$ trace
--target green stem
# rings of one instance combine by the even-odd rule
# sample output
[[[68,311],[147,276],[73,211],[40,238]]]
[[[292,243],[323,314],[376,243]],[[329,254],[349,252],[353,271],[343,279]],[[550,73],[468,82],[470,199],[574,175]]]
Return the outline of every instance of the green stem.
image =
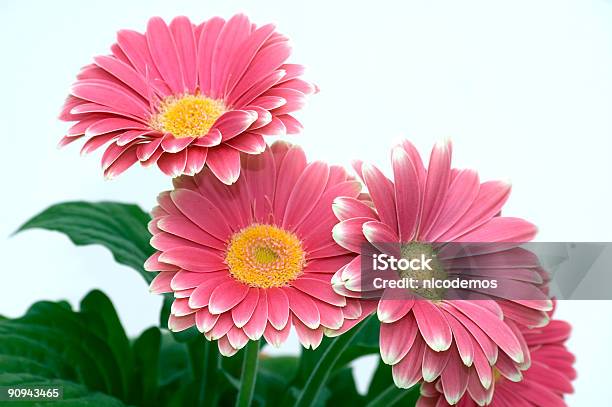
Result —
[[[249,341],[245,348],[245,352],[243,362],[240,388],[236,403],[236,407],[250,407],[254,393],[257,373],[258,366],[259,346],[259,341]]]
[[[312,372],[297,400],[293,407],[309,407],[313,406],[320,392],[329,378],[336,364],[344,352],[365,325],[368,320],[367,318],[351,330],[334,339],[327,348]]]
[[[392,384],[375,398],[368,403],[365,407],[386,407],[401,403],[403,405],[411,405],[407,402],[410,400],[413,401],[412,405],[415,403],[419,395],[419,386],[414,386],[409,389],[401,389]]]

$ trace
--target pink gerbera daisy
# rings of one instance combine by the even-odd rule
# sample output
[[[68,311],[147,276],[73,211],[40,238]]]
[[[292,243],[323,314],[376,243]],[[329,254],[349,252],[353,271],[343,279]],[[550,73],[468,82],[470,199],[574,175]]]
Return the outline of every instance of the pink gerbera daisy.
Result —
[[[147,270],[160,272],[151,284],[153,293],[173,292],[175,297],[168,326],[171,330],[179,331],[194,325],[210,340],[218,340],[219,349],[225,355],[232,355],[250,340],[257,340],[263,335],[268,342],[278,346],[286,340],[293,325],[303,346],[314,348],[321,343],[324,328],[337,330],[346,318],[356,318],[361,312],[359,303],[334,292],[330,282],[332,273],[356,256],[335,243],[330,232],[336,221],[331,208],[333,200],[339,197],[356,198],[362,186],[340,167],[318,162],[307,163],[303,150],[279,141],[259,155],[242,155],[242,175],[236,183],[230,186],[223,184],[206,168],[194,177],[184,176],[175,179],[175,190],[160,194],[150,225],[152,246],[159,250],[144,264]]]
[[[531,354],[531,367],[523,373],[523,379],[519,382],[509,381],[499,374],[495,374],[495,394],[492,390],[483,394],[479,386],[472,386],[478,380],[474,377],[469,378],[468,393],[456,404],[461,407],[473,407],[487,405],[495,406],[530,407],[536,406],[555,407],[566,406],[563,395],[573,393],[572,381],[577,376],[573,365],[575,357],[565,346],[565,342],[569,337],[571,329],[570,325],[564,321],[553,320],[546,327],[533,329],[522,328],[521,330]],[[442,395],[443,390],[441,381],[434,383],[424,383],[421,387],[421,397],[417,403],[418,407],[440,407],[449,405]]]
[[[155,164],[165,173],[172,176],[197,174],[206,164],[217,178],[227,184],[235,183],[240,171],[240,152],[259,155],[265,148],[264,136],[299,133],[302,125],[291,115],[305,104],[305,96],[316,92],[315,86],[301,79],[303,68],[299,65],[285,63],[291,52],[287,38],[276,32],[273,25],[256,26],[245,15],[239,14],[226,21],[218,16],[196,26],[185,17],[177,17],[168,26],[159,16],[151,19],[144,34],[129,30],[119,30],[116,43],[111,46],[111,54],[94,58],[94,62],[81,70],[60,115],[60,119],[75,122],[59,145],[65,145],[83,137],[88,138],[81,151],[86,154],[109,143],[101,159],[105,177],[117,176],[139,160],[145,166]]]
[[[334,240],[343,247],[359,255],[335,274],[332,281],[337,292],[347,296],[378,299],[377,314],[381,322],[380,345],[382,360],[392,366],[393,378],[398,387],[409,388],[421,380],[432,382],[440,377],[448,403],[457,402],[467,389],[470,375],[478,378],[483,391],[490,388],[496,371],[513,380],[519,380],[521,370],[529,366],[529,354],[515,322],[542,327],[548,322],[547,312],[553,306],[539,286],[543,281],[536,257],[516,244],[500,244],[496,251],[489,245],[483,252],[469,257],[444,257],[455,252],[445,242],[461,243],[470,242],[525,242],[533,238],[537,228],[523,219],[498,216],[510,192],[510,186],[503,182],[480,182],[476,171],[451,169],[451,143],[439,143],[434,147],[427,169],[413,145],[406,141],[392,149],[393,181],[387,178],[374,166],[356,163],[356,170],[366,184],[371,200],[338,197],[332,208],[340,221],[333,229]],[[449,279],[457,276],[469,278],[488,278],[494,270],[494,276],[515,291],[471,290],[439,290],[383,288],[370,284],[365,252],[373,247],[401,258],[413,258],[421,255],[436,256],[440,260],[426,278]],[[352,320],[334,334],[345,332],[359,320]],[[513,293],[523,298],[513,298]]]

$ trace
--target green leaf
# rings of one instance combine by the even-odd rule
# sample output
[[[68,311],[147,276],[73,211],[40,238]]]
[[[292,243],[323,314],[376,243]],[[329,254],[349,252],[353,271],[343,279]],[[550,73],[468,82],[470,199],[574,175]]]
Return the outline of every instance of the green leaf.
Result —
[[[404,406],[415,405],[419,397],[419,385],[414,386],[409,389],[400,389],[392,383],[384,390],[368,403],[365,407],[375,407]]]
[[[136,205],[111,202],[105,202],[91,203],[79,201],[56,204],[46,209],[28,221],[18,229],[16,233],[26,230],[37,228],[60,232],[68,236],[75,245],[86,245],[97,244],[105,247],[110,250],[115,260],[136,270],[150,283],[155,274],[146,272],[143,268],[143,264],[154,251],[149,242],[151,236],[147,229],[147,224],[150,219],[149,215]]]
[[[332,374],[343,354],[358,337],[361,332],[372,318],[370,317],[342,335],[333,339],[326,345],[324,350],[314,369],[309,373],[309,377],[298,397],[294,405],[296,407],[308,407],[316,405],[318,397]]]
[[[161,341],[161,334],[158,328],[152,327],[142,333],[134,342],[132,346],[133,356],[133,370],[131,380],[133,385],[130,389],[130,394],[129,399],[132,404],[149,405],[154,405],[158,396]]]
[[[392,376],[392,367],[386,364],[379,358],[378,366],[374,373],[372,380],[370,383],[365,399],[368,407],[382,406],[385,407],[396,405],[400,406],[415,405],[419,395],[419,387],[418,385],[406,390],[398,388],[394,383]]]
[[[93,291],[82,300],[80,312],[73,311],[66,302],[53,302],[43,301],[36,303],[21,318],[0,320],[0,386],[36,384],[47,386],[56,385],[64,387],[64,400],[55,404],[70,406],[90,405],[113,406],[133,405],[142,406],[171,405],[184,405],[199,384],[194,379],[187,345],[175,341],[171,334],[162,334],[159,328],[150,328],[132,343],[128,339],[110,300],[100,291]]]
[[[368,401],[373,399],[389,387],[390,384],[393,383],[392,378],[392,369],[391,365],[386,364],[379,358],[377,369],[375,371],[369,386],[366,398]]]
[[[331,395],[327,402],[327,405],[342,407],[342,406],[351,407],[362,406],[364,403],[364,397],[358,393],[353,374],[353,369],[349,367],[344,367],[330,378],[327,388],[330,389]]]
[[[82,301],[80,305],[83,313],[87,314],[89,323],[89,328],[100,336],[106,338],[111,351],[115,359],[120,362],[118,372],[122,381],[122,389],[121,393],[125,398],[129,391],[129,375],[132,368],[132,353],[130,343],[112,303],[102,292],[95,290],[88,294]]]

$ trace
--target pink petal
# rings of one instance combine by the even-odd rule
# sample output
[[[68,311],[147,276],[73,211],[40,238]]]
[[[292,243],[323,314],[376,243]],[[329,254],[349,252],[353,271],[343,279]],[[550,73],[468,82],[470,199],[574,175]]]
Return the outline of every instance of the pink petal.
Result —
[[[306,295],[290,287],[283,287],[283,290],[289,301],[289,306],[294,315],[308,327],[312,329],[318,328],[320,324],[320,315],[315,303]]]
[[[444,351],[448,349],[452,342],[452,332],[444,315],[437,306],[432,304],[427,300],[416,300],[413,306],[413,312],[423,338],[429,347],[436,351]]]
[[[273,327],[277,330],[282,330],[287,324],[289,316],[289,300],[283,290],[279,288],[271,288],[267,290],[267,299],[269,304],[267,317]]]
[[[91,79],[79,81],[73,85],[70,92],[73,95],[86,100],[113,108],[140,118],[146,118],[149,112],[149,107],[140,99],[128,90],[108,81],[100,80]]]
[[[463,300],[456,300],[450,304],[459,310],[481,328],[497,345],[501,349],[516,362],[520,363],[524,360],[524,356],[520,344],[511,329],[505,323],[500,322],[500,318],[487,311],[483,308],[472,302]]]
[[[234,327],[233,321],[229,313],[222,313],[219,318],[211,330],[207,332],[207,336],[212,340],[217,340],[226,335],[232,327]]]
[[[410,315],[394,323],[382,323],[380,327],[380,352],[382,360],[387,364],[392,365],[399,363],[408,353],[411,349],[417,336],[418,330],[417,324],[413,317]]]
[[[190,272],[182,270],[173,276],[170,285],[172,289],[176,291],[181,290],[187,289],[194,288],[198,286],[203,282],[213,277],[210,273],[202,273]],[[215,277],[219,277],[219,275],[215,273]]]
[[[476,198],[480,187],[478,175],[474,170],[461,170],[453,180],[448,190],[446,199],[438,217],[434,225],[425,237],[426,241],[436,241],[441,235],[447,231],[465,214]]]
[[[286,210],[283,219],[283,227],[293,230],[310,214],[323,192],[329,175],[329,166],[322,162],[312,162],[306,168],[296,183],[290,196],[287,202]]]
[[[338,329],[342,327],[344,320],[342,309],[338,306],[332,305],[326,302],[315,299],[314,301],[319,311],[320,318],[320,322],[321,326],[327,329]]]
[[[226,185],[230,185],[237,181],[240,171],[240,153],[236,150],[227,146],[221,145],[217,147],[209,149],[207,160],[208,166],[218,179]]]
[[[208,332],[214,327],[218,320],[220,316],[219,314],[211,314],[207,308],[200,308],[196,313],[196,326],[200,332]]]
[[[446,232],[438,239],[441,241],[452,241],[457,237],[485,223],[498,214],[509,196],[511,188],[508,183],[499,181],[492,181],[481,184],[478,194],[465,214]]]
[[[232,309],[232,318],[236,326],[239,328],[243,327],[250,319],[258,303],[259,295],[259,289],[255,288],[250,288],[247,294],[241,302]]]
[[[151,133],[149,130],[128,130],[130,131],[126,131],[121,134],[117,141],[117,145],[122,146],[124,146],[128,144],[132,141],[142,137]],[[148,139],[146,138],[142,138],[142,140]]]
[[[198,39],[198,49],[197,53],[198,57],[198,80],[200,89],[204,94],[211,95],[212,79],[212,61],[214,52],[216,48],[215,44],[226,21],[219,17],[214,17],[206,21]]]
[[[271,121],[266,125],[253,130],[252,131],[263,136],[283,136],[287,134],[287,130],[283,122],[275,116],[272,116]]]
[[[240,349],[244,347],[248,343],[249,339],[242,330],[236,327],[232,327],[227,333],[227,337],[232,347],[236,349]]]
[[[138,161],[135,147],[126,150],[104,171],[104,175],[106,179],[112,179],[124,172],[126,170]]]
[[[486,223],[454,240],[460,242],[526,242],[532,240],[535,236],[537,232],[537,228],[531,223],[519,218],[503,217],[496,217],[491,219]]]
[[[174,332],[179,332],[187,329],[195,325],[195,314],[191,314],[186,316],[176,316],[171,314],[169,318],[168,325],[168,329]]]
[[[265,78],[275,73],[275,70],[289,57],[291,50],[287,41],[282,41],[263,47],[255,57],[241,79],[237,84],[229,97],[230,103],[234,104],[238,106],[249,103],[261,93],[252,95],[247,91],[256,87],[261,78]],[[281,70],[280,73],[285,74]],[[279,78],[274,83],[278,82]],[[268,87],[272,86],[271,83]]]
[[[308,278],[303,276],[290,283],[291,286],[311,296],[327,303],[341,307],[345,306],[346,302],[345,298],[335,293],[332,288],[329,282],[321,281],[323,280]]]
[[[444,391],[444,395],[448,403],[452,405],[456,404],[461,398],[467,389],[468,383],[469,373],[466,366],[462,363],[456,350],[453,348],[449,351],[450,353],[448,362],[441,376],[441,381]]]
[[[156,252],[146,260],[143,267],[147,271],[173,271],[175,272],[179,270],[176,266],[165,263],[159,261],[160,252]]]
[[[231,357],[237,353],[238,349],[234,348],[229,341],[230,340],[226,337],[228,336],[222,336],[218,341],[218,346],[220,354],[226,357]]]
[[[258,134],[246,132],[239,136],[226,141],[226,144],[239,151],[244,152],[250,154],[259,154],[266,150],[266,144],[262,136]]]
[[[173,301],[171,308],[171,314],[178,316],[185,316],[193,314],[196,310],[191,309],[188,305],[188,298],[178,298]]]
[[[200,172],[204,167],[208,153],[208,148],[196,146],[192,146],[187,149],[187,159],[184,172],[189,175],[194,175]]]
[[[199,194],[190,190],[182,189],[171,191],[171,196],[172,200],[180,211],[188,218],[203,230],[216,237],[222,241],[226,241],[228,237],[233,233],[226,221],[222,212],[206,198]]]
[[[222,140],[222,136],[220,131],[214,128],[212,128],[205,136],[201,137],[195,139],[192,144],[196,146],[207,147],[212,147],[219,146]]]
[[[114,76],[122,82],[138,93],[144,98],[148,99],[150,95],[149,88],[143,76],[135,70],[132,66],[117,58],[110,56],[97,56],[93,58],[97,65]]]
[[[173,177],[177,177],[183,173],[187,162],[187,150],[183,150],[175,154],[171,153],[163,153],[159,158],[157,162],[158,167],[167,175]]]
[[[243,327],[244,333],[252,340],[258,340],[263,334],[267,324],[268,314],[268,304],[266,292],[265,290],[259,290],[259,296],[257,305],[251,317],[247,323]]]
[[[403,389],[409,388],[416,384],[422,377],[421,370],[425,344],[421,338],[418,335],[410,351],[398,364],[393,365],[392,370],[393,379],[396,386]]]
[[[473,362],[474,356],[474,340],[472,336],[468,332],[463,325],[459,323],[456,319],[452,317],[447,317],[447,321],[450,327],[453,334],[454,341],[458,350],[460,356],[463,362],[467,366],[471,366]]]
[[[178,55],[183,76],[183,81],[186,91],[190,93],[194,93],[197,85],[197,61],[195,37],[192,24],[187,17],[179,16],[173,19],[169,26]]]
[[[276,116],[283,124],[286,130],[286,135],[293,135],[302,133],[303,127],[301,123],[296,119],[292,116],[287,114],[284,114]]]
[[[247,110],[232,110],[225,113],[214,123],[213,128],[217,130],[221,133],[223,142],[224,141],[231,139],[244,132],[257,120],[258,116],[256,112]]]
[[[143,143],[138,145],[137,152],[138,159],[141,161],[145,161],[152,157],[161,145],[162,139],[161,137],[154,139],[147,143]]]
[[[415,304],[415,300],[411,298],[398,298],[398,293],[392,293],[393,289],[387,289],[378,304],[377,312],[377,316],[380,321],[384,323],[392,323],[402,319],[410,312]]]
[[[246,40],[236,48],[233,56],[231,65],[228,66],[226,73],[225,95],[229,97],[236,85],[243,76],[256,55],[265,43],[270,37],[274,31],[275,27],[271,23],[255,29]]]
[[[438,378],[446,366],[451,352],[447,351],[437,352],[428,347],[425,347],[423,360],[422,367],[422,371],[423,379],[427,382],[432,382]]]
[[[81,154],[83,155],[88,154],[96,150],[111,141],[117,139],[118,135],[116,132],[95,136],[91,138],[85,142],[81,149]],[[126,145],[121,145],[116,142],[115,145],[111,151],[115,151],[118,153],[124,151],[119,147],[123,147]],[[105,164],[108,167],[116,158],[115,156],[110,163],[103,163],[103,168]],[[71,139],[75,140],[79,137],[71,137]]]
[[[403,148],[397,147],[392,150],[392,162],[394,175],[395,189],[395,201],[398,220],[399,234],[402,242],[407,242],[413,240],[418,223],[418,218],[420,214],[421,197],[420,182],[415,169],[408,155]]]
[[[157,274],[157,275],[152,281],[150,285],[150,291],[155,294],[161,294],[171,292],[174,290],[171,287],[170,283],[176,273],[172,271],[165,271]]]
[[[274,215],[276,219],[283,219],[288,201],[295,185],[306,167],[307,163],[306,157],[304,151],[298,146],[292,146],[284,157],[280,166],[278,173],[283,174],[284,175],[277,180],[276,193],[274,199]]]
[[[392,183],[375,166],[365,164],[362,169],[364,180],[374,203],[377,211],[382,222],[386,223],[389,226],[397,233],[397,216],[395,206],[394,189]]]
[[[445,142],[443,143],[437,143],[434,147],[431,154],[423,198],[423,203],[421,220],[418,233],[420,237],[427,235],[437,219],[445,201],[450,181],[451,149],[450,143]]]
[[[276,176],[276,171],[273,154],[268,149],[258,156],[254,156],[250,155],[244,158],[243,169],[251,196],[250,199],[254,217],[261,222],[265,222],[270,212],[270,204],[273,199]]]
[[[356,217],[372,218],[370,219],[375,221],[378,217],[372,208],[356,198],[348,197],[337,197],[334,201],[332,207],[333,211],[337,218],[341,221]]]
[[[323,331],[322,327],[317,328],[319,329],[312,328],[306,325],[298,318],[294,316],[292,320],[294,326],[300,342],[306,349],[316,349],[320,344],[322,340],[323,335]]]
[[[147,84],[156,90],[156,92],[167,97],[171,92],[164,80],[161,77],[152,59],[148,49],[147,40],[144,34],[129,30],[120,30],[117,35],[117,42],[122,50],[136,70],[142,75],[147,78]]]
[[[286,323],[283,329],[279,330],[275,329],[272,325],[268,324],[265,329],[264,333],[264,337],[268,343],[275,347],[279,347],[286,342],[289,336],[291,329],[292,323]]]
[[[126,130],[133,129],[149,131],[150,129],[141,123],[133,120],[121,118],[108,118],[106,119],[100,120],[90,125],[85,132],[86,136],[91,137],[119,130]]]
[[[157,225],[161,230],[192,241],[208,247],[215,248],[219,250],[225,250],[225,244],[221,241],[203,230],[188,219],[182,216],[170,215],[162,218],[158,221]]]
[[[172,264],[184,269],[195,272],[206,272],[222,270],[228,267],[223,263],[223,259],[219,252],[213,249],[208,249],[204,247],[199,249],[190,247],[178,247],[164,251],[159,257],[160,261],[167,263]]]
[[[146,36],[147,42],[151,56],[159,72],[172,91],[176,94],[181,94],[185,89],[183,82],[183,77],[176,46],[169,29],[165,22],[159,17],[154,17],[149,20],[147,27]]]
[[[343,221],[342,221],[333,227],[332,232],[333,239],[341,246],[355,253],[361,253],[363,246],[368,244],[368,242],[363,234],[362,229],[364,223],[371,221],[371,218],[353,218]]]
[[[235,53],[239,50],[241,44],[248,38],[251,28],[251,24],[248,18],[243,14],[236,14],[229,19],[223,27],[217,39],[210,68],[211,68],[211,83],[210,94],[212,98],[223,97],[229,75],[229,71],[232,61],[235,57]]]
[[[362,226],[362,230],[365,237],[371,244],[382,252],[392,255],[397,258],[400,258],[401,254],[400,252],[399,237],[390,227],[383,223],[378,221],[367,221]]]
[[[170,153],[176,153],[181,151],[193,142],[193,138],[188,137],[182,138],[177,138],[170,134],[166,134],[162,140],[161,146],[164,151]]]

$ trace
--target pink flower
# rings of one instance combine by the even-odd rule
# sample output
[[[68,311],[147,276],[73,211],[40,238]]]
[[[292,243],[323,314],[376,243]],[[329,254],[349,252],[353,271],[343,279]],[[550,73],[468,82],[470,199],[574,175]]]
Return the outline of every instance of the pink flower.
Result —
[[[102,166],[106,177],[112,178],[138,162],[145,166],[156,164],[166,174],[174,177],[183,174],[193,175],[199,172],[206,164],[217,178],[228,185],[234,183],[240,174],[240,152],[259,155],[265,148],[264,136],[300,133],[301,125],[291,114],[304,106],[306,96],[316,92],[316,87],[300,78],[304,67],[285,63],[291,52],[287,38],[276,32],[273,25],[256,26],[240,13],[227,21],[216,17],[198,25],[192,23],[185,17],[177,17],[168,26],[159,16],[151,19],[144,34],[129,30],[119,30],[116,43],[111,46],[111,54],[95,57],[94,62],[81,70],[60,115],[61,120],[76,122],[60,142],[61,147],[83,137],[87,139],[81,151],[86,154],[108,143],[102,158]]]
[[[571,328],[568,323],[558,320],[553,320],[546,327],[533,329],[522,328],[521,330],[531,354],[531,367],[523,373],[522,381],[516,382],[511,381],[496,373],[494,383],[488,392],[482,392],[479,386],[472,386],[478,380],[474,377],[470,377],[468,388],[469,395],[466,395],[456,404],[461,407],[473,407],[486,405],[497,406],[547,406],[555,407],[566,406],[563,395],[573,393],[573,387],[571,381],[575,379],[576,375],[573,365],[575,358],[573,354],[566,349],[565,342],[570,334]],[[421,397],[417,403],[417,407],[436,407],[449,405],[442,395],[443,390],[441,381],[434,383],[424,383],[421,387]]]
[[[150,224],[152,246],[159,250],[144,264],[147,270],[160,272],[150,286],[153,293],[173,292],[175,296],[168,327],[176,332],[195,325],[210,340],[218,340],[219,349],[225,355],[232,355],[250,340],[257,340],[263,335],[268,342],[278,346],[286,340],[292,325],[304,347],[316,348],[321,342],[324,328],[337,330],[346,318],[356,318],[361,312],[359,302],[335,293],[330,284],[332,274],[356,256],[334,243],[331,230],[336,221],[331,209],[333,200],[339,197],[356,198],[361,190],[360,183],[348,176],[344,169],[319,162],[307,163],[303,149],[278,141],[259,155],[243,155],[242,176],[231,186],[224,185],[207,168],[194,177],[183,176],[175,179],[173,191],[161,193]]]
[[[380,349],[382,360],[391,365],[394,381],[398,387],[408,388],[423,380],[430,382],[440,379],[447,399],[451,404],[458,401],[467,390],[469,377],[476,378],[483,391],[490,389],[496,372],[517,381],[529,362],[529,355],[516,323],[543,327],[548,321],[547,311],[553,307],[540,285],[543,281],[537,258],[516,244],[531,240],[537,231],[534,225],[522,219],[498,216],[511,191],[508,184],[496,181],[480,183],[476,171],[451,169],[451,143],[439,143],[433,148],[427,169],[413,144],[405,141],[392,150],[393,181],[384,176],[376,167],[358,162],[354,166],[368,188],[370,199],[337,198],[332,207],[340,222],[333,229],[333,237],[339,245],[359,255],[335,274],[332,281],[337,292],[352,297],[378,299],[377,314],[381,322]],[[373,274],[363,265],[371,263],[365,253],[370,248],[391,254],[398,258],[413,258],[425,255],[438,258],[427,278],[442,280],[458,277],[469,279],[488,278],[493,270],[502,287],[511,287],[511,291],[479,289],[437,289],[381,288],[371,283]],[[500,247],[484,246],[487,250],[468,257],[456,256],[453,244],[469,242],[498,243]],[[349,329],[364,317],[347,321],[342,328],[330,334],[337,335]],[[523,278],[517,278],[515,262],[520,263]],[[407,276],[393,272],[394,278]],[[525,296],[516,299],[512,294]],[[370,309],[373,301],[366,301]]]

